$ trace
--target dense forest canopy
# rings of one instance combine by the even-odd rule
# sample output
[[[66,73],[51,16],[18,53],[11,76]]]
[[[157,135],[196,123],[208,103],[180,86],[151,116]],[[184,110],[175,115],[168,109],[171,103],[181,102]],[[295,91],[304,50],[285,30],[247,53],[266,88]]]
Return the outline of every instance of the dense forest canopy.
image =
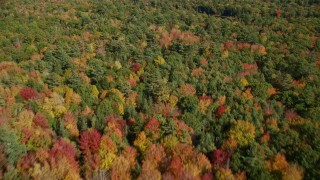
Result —
[[[320,0],[314,0],[228,0],[90,0],[0,0],[0,179],[206,179],[316,179],[320,176]]]

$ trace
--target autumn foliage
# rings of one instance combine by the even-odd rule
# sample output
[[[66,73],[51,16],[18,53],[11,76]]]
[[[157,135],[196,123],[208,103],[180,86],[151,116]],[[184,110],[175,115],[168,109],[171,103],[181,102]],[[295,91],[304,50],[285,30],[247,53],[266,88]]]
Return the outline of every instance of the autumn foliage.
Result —
[[[26,100],[33,99],[37,97],[38,95],[37,91],[32,88],[28,87],[24,87],[26,88],[21,89],[19,93],[22,98]]]
[[[215,114],[216,117],[219,118],[223,115],[226,111],[225,107],[222,105],[220,105],[217,110]]]
[[[86,173],[86,177],[90,177],[93,171],[98,168],[99,162],[99,156],[98,154],[101,137],[101,134],[95,129],[91,129],[81,133],[79,140],[78,139],[79,148],[84,157],[85,161],[84,162],[84,166],[83,166]]]
[[[0,1],[0,179],[16,179],[117,180],[137,179],[142,180],[163,180],[262,179],[282,179],[286,180],[319,179],[320,173],[320,47],[319,24],[320,19],[319,2],[314,0],[266,1],[200,1],[140,0],[102,1],[94,0],[60,1]]]
[[[229,166],[230,161],[231,153],[226,152],[220,149],[218,149],[214,151],[212,155],[213,168],[215,169],[224,168],[230,168],[226,166]]]

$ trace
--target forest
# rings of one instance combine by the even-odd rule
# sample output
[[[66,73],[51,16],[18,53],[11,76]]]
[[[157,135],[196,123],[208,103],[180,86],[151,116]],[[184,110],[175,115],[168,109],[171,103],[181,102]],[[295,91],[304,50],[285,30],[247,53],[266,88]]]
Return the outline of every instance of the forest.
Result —
[[[139,180],[241,180],[252,179],[315,180],[320,178],[320,0],[105,0],[0,0],[0,180],[33,179],[37,180],[48,179]]]

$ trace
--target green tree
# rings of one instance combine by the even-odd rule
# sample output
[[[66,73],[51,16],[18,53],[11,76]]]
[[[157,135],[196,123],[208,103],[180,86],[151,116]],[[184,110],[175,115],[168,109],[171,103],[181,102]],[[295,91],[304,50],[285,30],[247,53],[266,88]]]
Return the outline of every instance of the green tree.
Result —
[[[8,158],[8,161],[10,165],[15,166],[18,160],[26,153],[27,149],[27,148],[25,145],[20,142],[18,135],[14,132],[8,129],[6,128],[8,127],[1,127],[0,130],[0,141],[4,146],[4,150]]]

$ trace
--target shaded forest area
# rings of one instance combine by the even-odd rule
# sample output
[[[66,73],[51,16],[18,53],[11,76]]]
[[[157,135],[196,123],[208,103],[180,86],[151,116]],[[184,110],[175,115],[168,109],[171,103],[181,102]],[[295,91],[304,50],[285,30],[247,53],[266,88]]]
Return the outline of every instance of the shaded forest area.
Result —
[[[245,0],[239,1],[209,0],[68,0],[0,0],[0,179],[196,179],[317,179],[320,174],[320,0]]]

